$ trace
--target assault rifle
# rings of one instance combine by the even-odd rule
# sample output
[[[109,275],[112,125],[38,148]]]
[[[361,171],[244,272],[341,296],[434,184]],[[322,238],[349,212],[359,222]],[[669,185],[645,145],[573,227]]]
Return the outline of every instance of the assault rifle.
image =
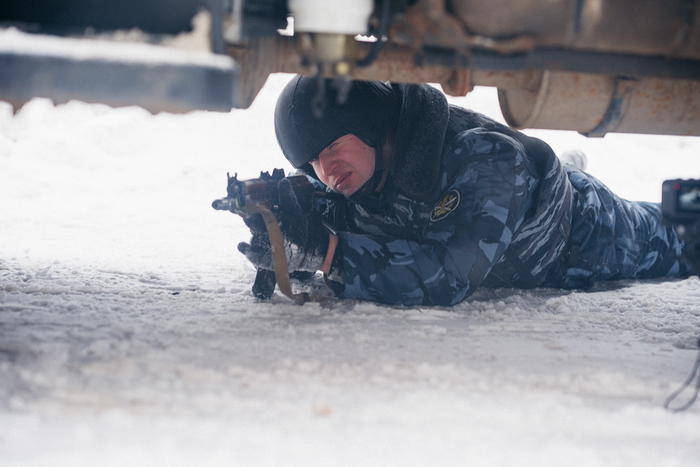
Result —
[[[283,243],[283,239],[275,213],[280,211],[279,201],[278,184],[285,176],[284,169],[274,169],[272,175],[262,171],[259,178],[239,181],[236,174],[232,177],[228,174],[227,197],[215,200],[211,206],[217,210],[229,211],[245,218],[250,216],[261,215],[266,227],[272,248],[274,271],[259,269],[252,289],[255,296],[261,299],[267,299],[271,297],[277,284],[282,293],[297,303],[302,304],[308,301],[319,301],[320,298],[306,293],[294,294],[291,289],[288,265]],[[300,206],[305,209],[312,209],[314,196],[325,194],[314,191],[314,187],[304,175],[287,177],[291,184]]]

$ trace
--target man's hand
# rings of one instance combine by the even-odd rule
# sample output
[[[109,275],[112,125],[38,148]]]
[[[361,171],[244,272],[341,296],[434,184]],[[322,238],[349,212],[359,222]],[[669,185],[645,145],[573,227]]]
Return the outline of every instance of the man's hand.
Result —
[[[277,216],[284,241],[284,247],[290,271],[304,271],[315,272],[323,265],[329,245],[329,233],[323,225],[321,215],[316,210],[304,211],[299,204],[292,188],[290,181],[285,178],[281,180],[278,185],[280,211]],[[259,269],[274,270],[271,248],[267,232],[262,221],[258,222],[259,216],[254,216],[245,222],[251,229],[253,235],[250,243],[241,242],[237,248]]]

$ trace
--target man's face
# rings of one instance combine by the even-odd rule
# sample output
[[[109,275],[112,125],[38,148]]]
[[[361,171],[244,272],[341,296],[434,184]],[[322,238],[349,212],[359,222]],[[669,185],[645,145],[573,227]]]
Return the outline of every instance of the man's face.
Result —
[[[375,149],[367,145],[354,135],[349,134],[339,138],[320,153],[319,158],[310,162],[320,181],[333,190],[347,197],[351,196],[371,178],[374,172],[375,162]]]

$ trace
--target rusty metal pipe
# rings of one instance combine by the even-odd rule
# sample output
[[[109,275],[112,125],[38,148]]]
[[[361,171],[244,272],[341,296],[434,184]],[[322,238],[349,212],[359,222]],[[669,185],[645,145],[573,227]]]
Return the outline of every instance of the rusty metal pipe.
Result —
[[[531,70],[524,70],[516,72],[460,69],[440,65],[422,66],[417,64],[421,59],[421,54],[408,46],[386,45],[372,64],[365,68],[354,67],[348,75],[354,80],[377,80],[407,83],[440,83],[447,94],[464,96],[475,85],[494,86],[504,89],[531,89],[538,84],[538,73]],[[280,36],[267,38],[240,46],[230,46],[227,53],[237,60],[241,67],[246,73],[241,77],[240,88],[239,108],[247,107],[265,82],[268,75],[276,72],[300,74],[313,76],[317,73],[313,65],[305,62],[297,38]],[[360,42],[358,46],[358,56],[362,57],[369,53],[372,43]],[[324,73],[326,77],[333,77],[332,70],[328,69]]]
[[[532,69],[512,70],[460,69],[454,63],[430,62],[420,53],[408,46],[387,45],[369,67],[351,69],[348,76],[357,80],[378,80],[409,83],[440,83],[447,94],[464,95],[475,85],[498,87],[502,112],[508,123],[515,128],[541,128],[573,130],[592,136],[601,136],[608,132],[696,135],[700,135],[700,82],[688,80],[639,77],[622,79],[612,75],[565,72]],[[230,47],[229,52],[247,72],[241,78],[237,100],[238,107],[248,107],[270,73],[276,72],[295,73],[315,76],[316,70],[312,64],[306,62],[295,37],[272,37],[238,48]],[[358,43],[359,57],[369,52],[370,43]],[[326,77],[332,77],[332,71],[326,70]]]
[[[700,10],[696,0],[490,0],[486,2],[479,0],[451,0],[450,5],[453,13],[472,34],[496,38],[525,36],[536,37],[538,47],[564,47],[573,49],[636,55],[700,59]]]
[[[609,132],[685,135],[700,136],[700,83],[685,80],[641,79],[618,78],[609,76],[576,73],[544,72],[538,88],[533,90],[499,89],[499,98],[504,118],[514,128],[532,128],[574,130],[588,136],[603,136]]]

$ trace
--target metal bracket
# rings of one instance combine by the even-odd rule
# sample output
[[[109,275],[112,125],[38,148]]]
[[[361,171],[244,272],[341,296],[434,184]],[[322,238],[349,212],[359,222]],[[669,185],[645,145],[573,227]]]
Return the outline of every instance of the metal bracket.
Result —
[[[637,83],[636,79],[618,77],[615,81],[613,92],[609,105],[603,117],[600,122],[594,129],[587,132],[581,132],[581,134],[587,137],[604,137],[607,133],[615,130],[621,122],[628,107],[630,98]]]

